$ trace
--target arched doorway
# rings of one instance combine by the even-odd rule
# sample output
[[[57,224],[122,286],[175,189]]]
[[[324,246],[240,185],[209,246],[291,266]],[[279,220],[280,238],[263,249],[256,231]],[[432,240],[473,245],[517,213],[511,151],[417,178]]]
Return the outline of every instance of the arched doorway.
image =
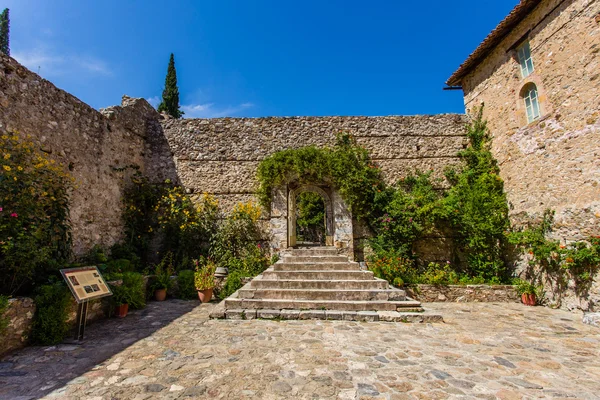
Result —
[[[334,246],[333,206],[330,195],[321,187],[314,185],[302,185],[289,191],[288,200],[288,247],[293,247],[300,244],[305,245],[315,245],[322,244],[328,246]],[[324,216],[322,238],[306,237],[307,229],[303,232],[302,227],[298,227],[298,218],[302,217],[299,206],[304,202],[318,204],[316,197],[322,200]],[[300,241],[298,234],[301,234]],[[312,194],[317,196],[309,196]]]

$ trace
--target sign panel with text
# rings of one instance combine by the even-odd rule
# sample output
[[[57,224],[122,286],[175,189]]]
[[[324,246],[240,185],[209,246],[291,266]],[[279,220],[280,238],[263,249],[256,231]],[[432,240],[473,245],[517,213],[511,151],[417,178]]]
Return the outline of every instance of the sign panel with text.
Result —
[[[86,302],[90,300],[112,295],[112,293],[96,266],[88,266],[90,267],[85,267],[62,269],[61,272],[71,291],[77,302],[78,303]]]

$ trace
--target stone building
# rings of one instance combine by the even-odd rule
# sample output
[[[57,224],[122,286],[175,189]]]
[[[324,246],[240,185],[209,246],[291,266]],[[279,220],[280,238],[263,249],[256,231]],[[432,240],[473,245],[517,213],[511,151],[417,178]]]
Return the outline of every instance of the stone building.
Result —
[[[556,210],[553,236],[565,242],[587,238],[600,233],[600,2],[587,0],[522,0],[511,12],[484,40],[447,81],[447,85],[463,88],[466,113],[472,113],[481,103],[485,104],[484,115],[493,136],[493,153],[499,163],[510,205],[511,220],[518,225],[531,217],[539,218],[546,209]],[[570,299],[568,307],[590,308],[589,300],[600,300],[600,286],[597,282],[590,299]]]

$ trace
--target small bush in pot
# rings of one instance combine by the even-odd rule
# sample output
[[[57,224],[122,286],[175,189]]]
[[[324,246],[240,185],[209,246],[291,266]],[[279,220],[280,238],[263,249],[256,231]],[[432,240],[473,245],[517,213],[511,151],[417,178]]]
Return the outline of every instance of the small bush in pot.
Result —
[[[194,299],[197,295],[197,291],[195,285],[195,274],[193,270],[183,270],[179,272],[177,277],[178,297],[182,299]]]
[[[210,301],[215,283],[214,275],[216,270],[216,265],[212,260],[208,259],[195,260],[196,268],[194,276],[195,285],[198,292],[199,299],[202,303],[206,303]]]
[[[114,277],[122,282],[120,285],[110,285],[113,294],[112,299],[116,307],[117,316],[123,317],[127,314],[129,307],[136,309],[144,308],[146,304],[145,285],[143,276],[139,273],[131,272],[127,272]]]
[[[111,290],[113,294],[112,300],[115,305],[115,314],[117,317],[122,318],[126,316],[128,312],[129,305],[132,300],[131,296],[131,292],[129,288],[122,285],[117,286],[115,285],[111,285]]]
[[[174,269],[172,264],[173,260],[173,256],[170,251],[155,268],[155,274],[153,282],[151,287],[154,292],[155,299],[158,301],[164,301],[167,295],[167,291],[171,288],[172,284],[171,276],[173,275]]]
[[[516,279],[514,283],[516,287],[517,292],[521,297],[523,304],[530,306],[535,306],[537,301],[536,296],[536,286],[524,280]]]

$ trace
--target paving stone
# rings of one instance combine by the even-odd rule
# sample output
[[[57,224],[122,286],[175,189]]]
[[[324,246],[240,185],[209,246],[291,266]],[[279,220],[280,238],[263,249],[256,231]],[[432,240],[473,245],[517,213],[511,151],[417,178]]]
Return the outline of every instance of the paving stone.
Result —
[[[543,389],[543,386],[533,383],[530,382],[520,378],[512,377],[507,377],[506,379],[512,383],[513,383],[524,388],[531,389]]]
[[[359,382],[357,392],[359,395],[378,396],[380,393],[373,385],[360,383]]]
[[[160,392],[166,389],[166,387],[160,384],[150,384],[146,386],[145,390],[148,392],[150,392],[155,393]]]
[[[509,368],[513,369],[517,367],[514,364],[507,360],[501,357],[496,356],[494,359],[497,363],[506,367]]]
[[[290,386],[287,382],[283,381],[276,381],[272,386],[272,390],[277,393],[286,393],[291,391],[292,390],[292,386]]]

